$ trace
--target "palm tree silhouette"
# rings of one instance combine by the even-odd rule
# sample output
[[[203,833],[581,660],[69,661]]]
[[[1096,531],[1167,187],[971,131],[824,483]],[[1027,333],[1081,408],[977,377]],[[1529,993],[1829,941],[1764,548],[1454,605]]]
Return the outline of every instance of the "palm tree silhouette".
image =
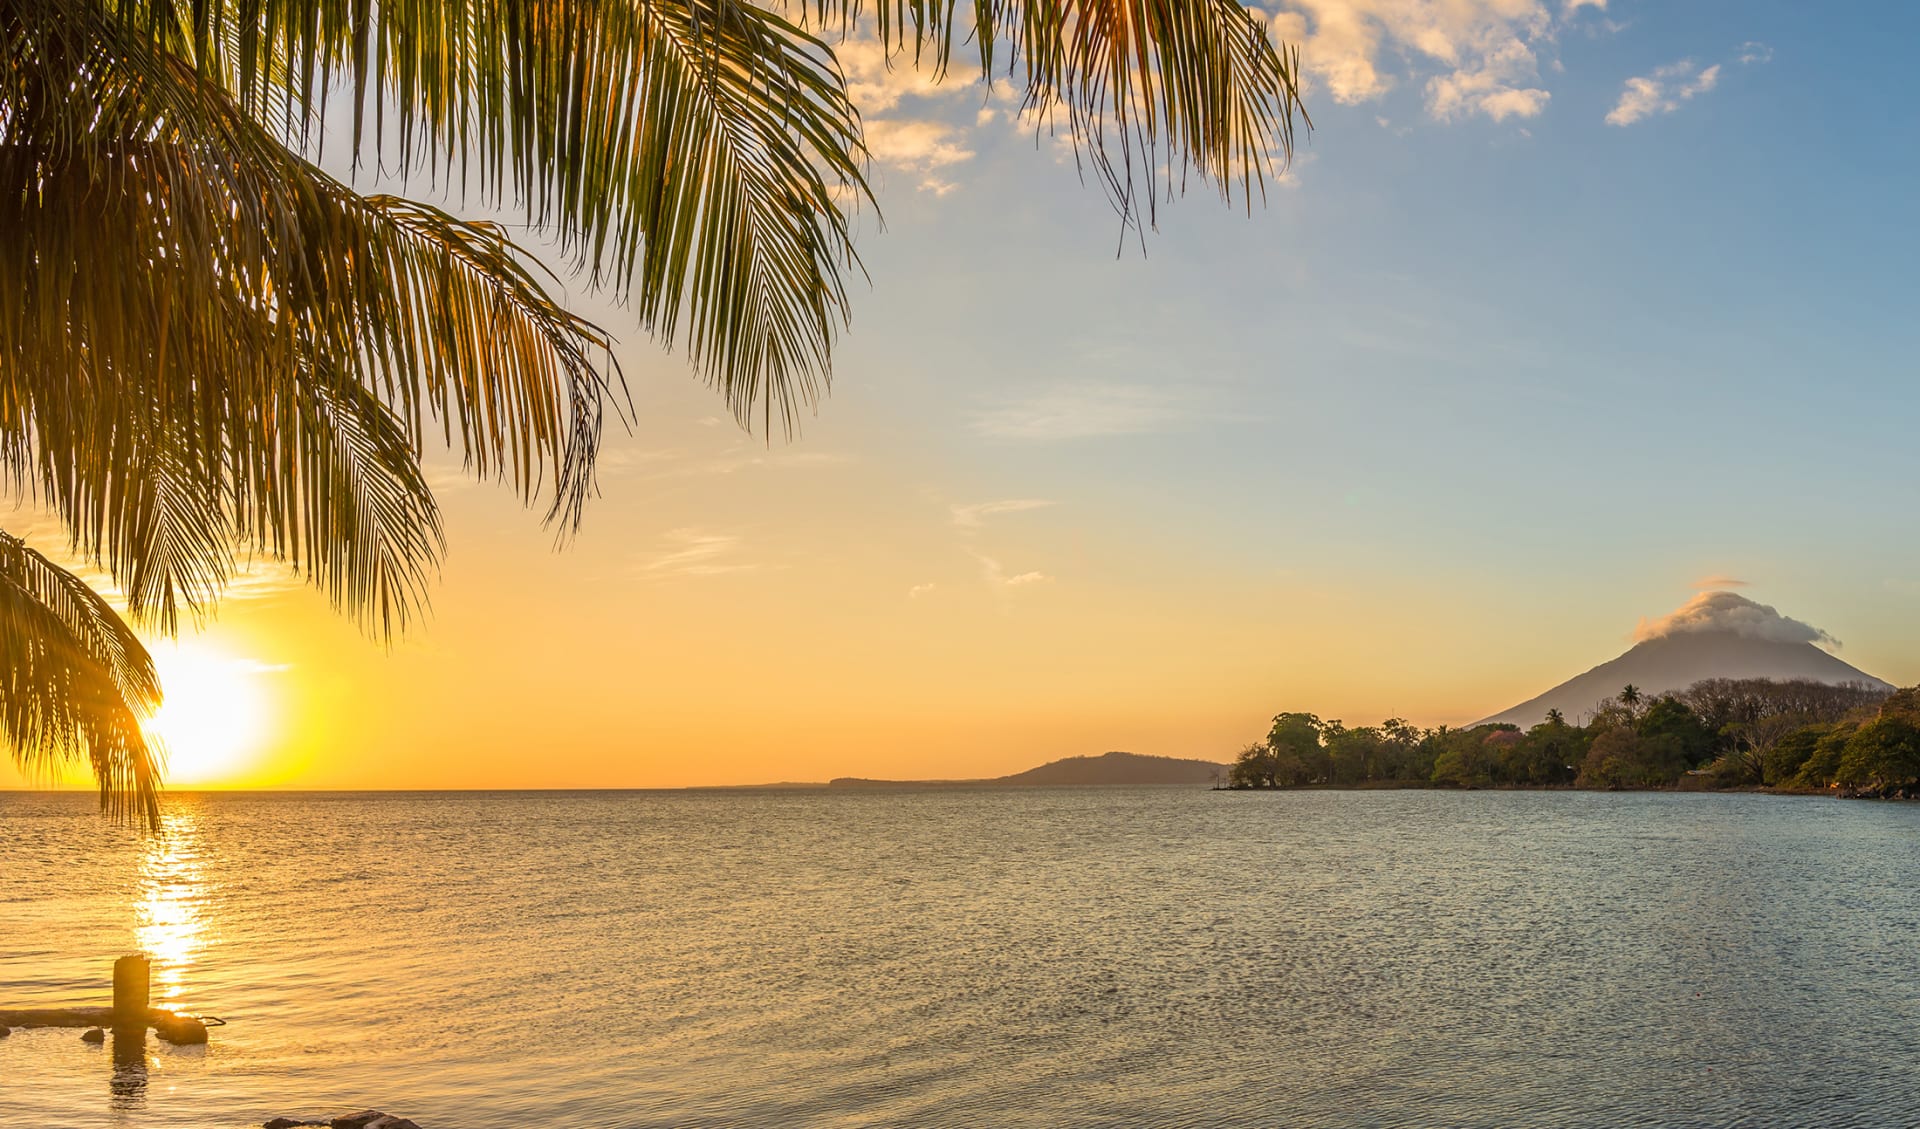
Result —
[[[899,0],[798,4],[790,16],[735,0],[196,0],[0,0],[0,457],[14,484],[62,520],[72,554],[107,571],[134,619],[167,633],[217,601],[240,552],[286,562],[377,636],[391,636],[420,610],[441,549],[440,517],[418,461],[430,434],[450,444],[476,475],[506,479],[563,533],[576,527],[590,493],[604,413],[626,406],[609,333],[566,310],[507,229],[399,196],[358,192],[308,159],[327,105],[347,107],[336,142],[399,172],[441,177],[548,239],[587,288],[613,291],[661,346],[680,347],[744,425],[785,429],[826,383],[857,260],[847,210],[871,199],[861,122],[827,36],[876,35],[890,59],[946,74],[956,41],[974,43],[984,77],[1012,81],[1030,111],[1058,118],[1130,225],[1145,226],[1188,171],[1248,198],[1292,151],[1298,54],[1276,50],[1260,17],[1233,0],[1028,0],[957,8]],[[156,821],[159,772],[138,722],[159,699],[151,661],[132,630],[74,574],[10,537],[0,543],[0,659],[7,679],[0,734],[25,769],[89,762],[108,810]]]

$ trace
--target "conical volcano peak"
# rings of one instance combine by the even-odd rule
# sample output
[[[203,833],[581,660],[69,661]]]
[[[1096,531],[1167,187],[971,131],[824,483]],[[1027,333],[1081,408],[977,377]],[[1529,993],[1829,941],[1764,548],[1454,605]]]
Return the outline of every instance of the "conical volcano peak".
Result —
[[[1777,610],[1728,591],[1705,591],[1669,615],[1641,623],[1634,636],[1638,641],[1629,651],[1536,697],[1477,723],[1511,723],[1527,728],[1544,720],[1551,709],[1573,722],[1584,718],[1630,683],[1649,696],[1682,690],[1706,679],[1810,680],[1830,684],[1857,683],[1890,690],[1893,686],[1846,663],[1821,647],[1838,647],[1838,641],[1818,627],[1781,615]]]

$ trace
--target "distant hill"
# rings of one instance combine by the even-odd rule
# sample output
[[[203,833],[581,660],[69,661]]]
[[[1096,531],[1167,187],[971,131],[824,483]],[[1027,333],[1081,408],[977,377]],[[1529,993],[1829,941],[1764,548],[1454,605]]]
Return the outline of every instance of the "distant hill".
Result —
[[[1856,668],[1810,642],[1765,638],[1734,630],[1697,630],[1672,633],[1640,642],[1625,653],[1536,697],[1475,724],[1511,723],[1526,729],[1543,721],[1550,709],[1558,709],[1569,723],[1579,723],[1602,702],[1632,683],[1649,697],[1686,688],[1704,679],[1766,678],[1776,680],[1805,679],[1831,684],[1860,683],[1891,690],[1893,686]]]
[[[1077,756],[1054,761],[1018,774],[997,778],[994,783],[1010,785],[1075,785],[1098,784],[1149,785],[1207,785],[1225,774],[1227,766],[1209,761],[1144,755],[1114,751],[1100,756]]]
[[[1077,756],[1057,760],[1020,773],[990,779],[901,781],[838,777],[829,783],[830,788],[879,788],[933,785],[991,787],[1103,785],[1156,786],[1207,786],[1224,777],[1228,766],[1209,761],[1145,755],[1116,751],[1097,756]]]

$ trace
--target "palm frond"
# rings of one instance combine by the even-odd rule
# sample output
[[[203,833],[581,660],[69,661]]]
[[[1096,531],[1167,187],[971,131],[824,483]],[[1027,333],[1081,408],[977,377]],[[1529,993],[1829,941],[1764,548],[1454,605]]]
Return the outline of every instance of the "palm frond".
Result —
[[[834,336],[846,319],[845,275],[857,268],[841,194],[867,195],[860,123],[828,45],[772,11],[731,0],[240,0],[5,0],[9,3],[96,3],[234,97],[244,113],[279,124],[295,141],[315,136],[329,93],[351,91],[354,151],[393,154],[400,174],[443,178],[492,202],[514,201],[532,227],[552,233],[571,266],[630,300],[643,326],[667,347],[681,345],[742,421],[791,427],[798,410],[815,399],[827,379]]]
[[[85,583],[12,536],[0,532],[0,734],[18,765],[30,774],[49,775],[70,762],[86,761],[95,777],[102,807],[117,818],[136,818],[149,828],[158,828],[158,757],[139,724],[159,704],[160,694],[151,659],[131,629]]]
[[[12,236],[0,244],[0,467],[66,517],[78,552],[103,562],[128,593],[130,611],[173,629],[179,608],[203,609],[227,580],[235,543],[290,559],[339,604],[365,611],[381,631],[407,620],[437,555],[438,521],[417,469],[419,446],[431,428],[456,445],[478,473],[510,478],[528,499],[550,492],[549,516],[571,528],[591,492],[604,403],[619,378],[606,335],[554,302],[500,230],[394,197],[361,197],[292,153],[237,109],[224,92],[82,6],[69,22],[5,24],[0,44],[0,223]],[[54,77],[77,68],[101,94],[96,102],[71,98]]]
[[[1262,13],[1235,0],[980,0],[968,7],[917,0],[872,0],[871,20],[889,60],[948,72],[956,44],[970,41],[977,49],[982,80],[1006,79],[1021,89],[1022,107],[1044,125],[1063,112],[1076,153],[1084,152],[1124,220],[1154,222],[1157,198],[1177,194],[1193,171],[1232,201],[1236,188],[1247,205],[1292,158],[1296,125],[1311,128],[1299,95],[1299,51],[1276,46]],[[808,14],[807,25],[853,33],[870,14],[865,0],[798,0]]]

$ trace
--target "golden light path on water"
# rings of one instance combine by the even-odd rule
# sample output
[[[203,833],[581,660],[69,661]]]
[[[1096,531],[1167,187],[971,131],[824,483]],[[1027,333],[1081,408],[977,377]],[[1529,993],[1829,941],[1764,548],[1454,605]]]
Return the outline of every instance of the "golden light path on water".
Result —
[[[140,898],[135,907],[135,946],[152,957],[152,997],[158,1007],[181,999],[195,960],[206,941],[202,909],[205,899],[203,865],[200,858],[197,814],[186,804],[175,804],[166,816],[166,834],[149,839],[140,865]]]

